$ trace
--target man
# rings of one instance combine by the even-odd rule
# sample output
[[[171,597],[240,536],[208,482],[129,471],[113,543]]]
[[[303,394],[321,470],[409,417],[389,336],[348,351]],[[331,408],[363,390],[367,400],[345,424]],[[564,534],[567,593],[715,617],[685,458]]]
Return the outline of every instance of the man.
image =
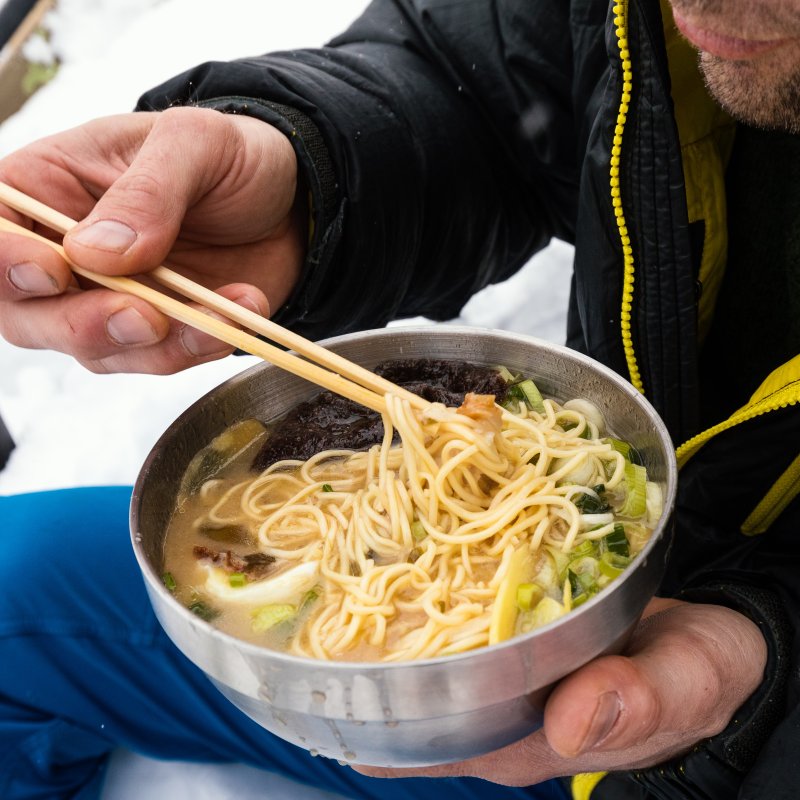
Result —
[[[481,286],[511,274],[554,235],[576,244],[567,342],[624,374],[655,403],[674,439],[682,468],[676,539],[663,588],[622,656],[598,659],[564,680],[548,699],[543,730],[508,748],[465,763],[427,770],[426,775],[480,776],[536,797],[559,788],[546,779],[570,775],[575,798],[776,798],[796,795],[797,663],[793,630],[800,580],[793,554],[800,515],[798,293],[800,5],[796,0],[673,0],[672,7],[649,0],[552,0],[378,1],[329,48],[198,67],[143,96],[138,114],[95,122],[31,146],[0,163],[0,177],[83,221],[64,241],[68,255],[87,268],[118,274],[140,272],[165,261],[230,297],[315,338],[415,314],[447,319]],[[17,345],[63,349],[94,371],[171,372],[230,352],[216,341],[169,321],[142,301],[75,283],[63,261],[45,247],[4,235],[0,260],[3,335]],[[71,684],[70,704],[53,701],[41,687],[57,651],[29,636],[21,648],[19,617],[38,618],[62,602],[71,621],[81,591],[69,584],[35,602],[11,597],[6,652],[20,671],[42,669],[35,691],[22,680],[4,679],[5,715],[39,736],[43,720],[68,718],[84,735],[107,710],[106,693]],[[114,730],[77,747],[84,771],[52,745],[45,777],[26,774],[27,785],[89,786],[107,748],[119,740],[140,748],[148,729],[142,713],[125,705]],[[74,495],[39,499],[28,547],[52,547],[52,514],[81,528]],[[165,647],[147,658],[147,669],[189,699],[210,702]],[[98,646],[94,653],[119,690],[146,698],[158,690]],[[317,770],[331,786],[353,794],[403,792],[403,780],[376,789],[326,765]],[[47,578],[80,572],[78,557],[97,559],[99,537],[89,530]],[[243,754],[215,728],[195,756],[263,759],[256,745]],[[81,621],[114,618],[121,606],[119,573],[100,599]],[[157,741],[155,753],[184,756],[195,742],[188,733]],[[512,790],[450,781],[446,796],[473,791],[497,798]],[[110,520],[124,499],[95,492],[107,503],[100,518]],[[24,498],[4,507],[12,522],[30,511]],[[185,703],[170,717],[181,732],[191,716]],[[5,558],[4,569],[19,570],[24,557]],[[226,731],[244,724],[226,717]]]

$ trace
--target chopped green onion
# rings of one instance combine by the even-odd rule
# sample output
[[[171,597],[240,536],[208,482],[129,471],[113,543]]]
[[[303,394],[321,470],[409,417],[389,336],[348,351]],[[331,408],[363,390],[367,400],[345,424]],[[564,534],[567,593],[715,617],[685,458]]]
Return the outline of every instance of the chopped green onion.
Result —
[[[594,596],[590,593],[584,592],[573,597],[572,602],[572,609],[576,608],[580,606],[590,599],[591,596]]]
[[[517,608],[523,611],[529,611],[541,600],[544,595],[544,591],[538,584],[532,583],[524,583],[517,586],[516,601]]]
[[[577,560],[587,556],[592,556],[595,552],[595,548],[594,543],[588,539],[582,542],[577,546],[572,549],[568,555],[571,561]]]
[[[586,592],[577,574],[570,569],[567,570],[567,575],[570,585],[571,591],[571,595],[573,599]]]
[[[589,514],[596,514],[605,513],[610,510],[610,506],[602,496],[596,497],[586,493],[582,493],[573,499],[574,504],[582,513]]]
[[[252,614],[252,630],[256,633],[262,633],[292,618],[296,615],[297,609],[294,605],[288,604],[271,604],[255,610]]]
[[[626,460],[632,463],[639,465],[642,463],[641,458],[637,450],[629,443],[609,436],[606,440],[611,445],[614,450],[621,453]]]
[[[571,559],[570,555],[563,552],[560,548],[552,546],[546,546],[547,551],[552,557],[559,580],[563,580],[566,574],[566,571]]]
[[[616,523],[611,533],[602,538],[600,542],[601,550],[610,552],[616,555],[626,557],[630,557],[630,547],[623,524]]]
[[[332,492],[334,491],[331,485],[327,483],[324,483],[322,487],[322,491],[325,492]]]
[[[502,379],[507,383],[513,383],[518,380],[518,376],[514,374],[506,367],[501,365],[496,369],[501,379]]]
[[[236,588],[245,586],[247,582],[247,576],[243,573],[238,572],[229,574],[229,582],[230,586]]]
[[[220,612],[203,601],[198,600],[190,604],[188,607],[190,611],[205,621],[209,621],[218,616]]]
[[[427,531],[426,531],[422,522],[416,519],[410,526],[411,535],[415,541],[419,541],[423,539],[427,536]]]
[[[573,597],[576,597],[582,593],[595,594],[598,590],[597,580],[600,574],[598,562],[596,558],[587,556],[571,561],[567,573]]]
[[[661,517],[663,510],[663,494],[660,486],[656,482],[647,481],[646,486],[646,501],[647,521],[654,525]]]
[[[643,516],[646,512],[646,491],[647,473],[645,468],[631,462],[625,462],[625,482],[627,493],[625,500],[618,513],[622,516],[633,518]]]
[[[307,591],[303,597],[299,607],[299,611],[303,611],[308,606],[316,601],[319,597],[322,590],[318,586]]]
[[[170,592],[174,592],[177,587],[177,583],[173,575],[169,572],[165,572],[162,577],[163,582],[165,586]]]
[[[542,396],[533,381],[528,379],[510,385],[502,403],[503,407],[513,412],[518,410],[519,402],[523,402],[528,409],[536,411],[540,413],[544,412],[544,406]]]
[[[604,575],[610,578],[614,578],[621,574],[631,561],[629,557],[619,555],[611,551],[606,551],[600,556],[599,566],[600,572]]]

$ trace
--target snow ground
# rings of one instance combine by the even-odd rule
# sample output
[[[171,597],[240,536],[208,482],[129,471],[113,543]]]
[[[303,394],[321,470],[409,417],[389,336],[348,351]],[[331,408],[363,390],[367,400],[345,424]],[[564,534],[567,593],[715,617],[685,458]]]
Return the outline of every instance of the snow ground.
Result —
[[[32,44],[28,55],[46,58],[57,52],[63,63],[55,80],[38,92],[18,114],[0,125],[0,157],[37,138],[95,117],[129,110],[142,90],[199,61],[231,58],[272,50],[320,44],[343,28],[364,6],[367,0],[296,0],[291,4],[269,0],[61,0],[48,21],[52,41]],[[168,377],[132,375],[95,376],[57,352],[19,350],[0,340],[0,411],[18,445],[6,469],[0,472],[0,494],[82,485],[132,483],[145,456],[162,431],[188,405],[223,380],[254,363],[255,359],[233,357]],[[139,800],[152,797],[205,800],[235,797],[239,800],[260,797],[318,800],[333,797],[242,765],[192,765],[152,760],[121,750],[113,757],[103,800]],[[486,289],[472,300],[456,322],[523,332],[561,343],[564,337],[566,299],[569,286],[571,247],[555,242],[509,282]]]

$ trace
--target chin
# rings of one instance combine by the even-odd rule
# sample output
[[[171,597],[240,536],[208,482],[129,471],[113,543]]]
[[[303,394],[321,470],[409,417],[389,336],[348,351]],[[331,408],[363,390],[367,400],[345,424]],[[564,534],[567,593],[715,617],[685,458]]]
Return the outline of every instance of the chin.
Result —
[[[700,63],[707,87],[722,107],[737,120],[764,129],[781,130],[800,135],[800,66],[794,70],[782,71],[749,61],[735,61],[727,60],[702,52]]]

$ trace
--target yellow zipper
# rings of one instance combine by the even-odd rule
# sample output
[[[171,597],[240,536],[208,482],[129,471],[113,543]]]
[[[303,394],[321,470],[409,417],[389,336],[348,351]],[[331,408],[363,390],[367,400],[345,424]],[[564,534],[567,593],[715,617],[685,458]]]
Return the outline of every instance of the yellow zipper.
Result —
[[[640,392],[645,393],[633,346],[631,327],[631,316],[634,282],[634,263],[633,252],[622,205],[620,182],[620,169],[623,133],[629,110],[632,88],[632,66],[629,49],[627,25],[628,15],[628,0],[620,0],[613,8],[615,14],[614,21],[618,47],[622,66],[622,90],[612,145],[609,174],[611,198],[623,252],[623,263],[624,267],[621,312],[621,333],[625,357],[631,382]]]
[[[616,222],[622,246],[624,267],[621,312],[621,335],[631,384],[644,395],[644,389],[633,346],[631,327],[631,316],[634,282],[634,263],[633,252],[622,205],[620,182],[620,168],[623,136],[631,98],[633,73],[629,48],[627,24],[628,16],[628,0],[620,0],[613,8],[615,29],[622,70],[622,92],[614,131],[609,170],[610,193]],[[581,773],[572,777],[571,788],[573,800],[588,800],[594,788],[607,772]]]
[[[749,536],[764,533],[789,505],[792,500],[800,494],[800,455],[798,455],[742,524],[741,529],[742,533]]]
[[[692,438],[677,448],[676,453],[679,468],[683,466],[698,450],[716,435],[733,427],[763,414],[800,403],[800,380],[797,380],[748,405],[736,412],[726,420],[706,430]]]

